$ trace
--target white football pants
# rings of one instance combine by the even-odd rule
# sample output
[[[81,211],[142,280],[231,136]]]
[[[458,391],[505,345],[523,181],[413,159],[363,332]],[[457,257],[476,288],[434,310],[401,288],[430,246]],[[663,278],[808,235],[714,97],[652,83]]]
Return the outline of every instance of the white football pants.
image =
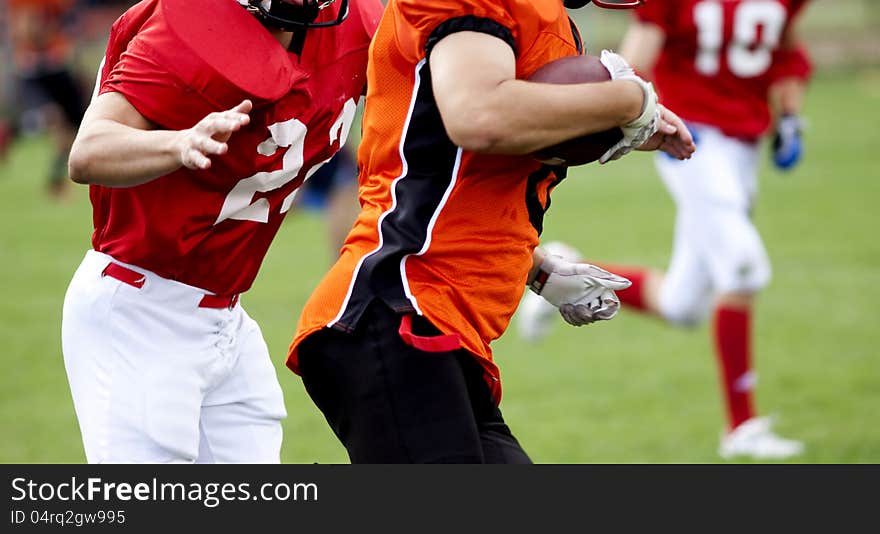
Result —
[[[714,296],[720,293],[741,292],[756,292],[768,285],[771,275],[770,263],[761,238],[750,217],[753,201],[757,193],[758,144],[726,136],[717,129],[699,125],[690,125],[697,144],[697,151],[690,160],[679,161],[659,153],[656,160],[658,169],[677,207],[672,255],[660,296],[660,311],[667,320],[678,323],[693,324],[703,319],[713,304]]]
[[[259,327],[246,313],[239,302],[230,309],[199,308],[198,304],[206,292],[129,265],[123,265],[146,276],[141,289],[101,274],[113,258],[90,250],[74,275],[64,301],[62,331],[64,360],[88,463],[279,463],[282,438],[281,421],[286,415],[281,389]]]

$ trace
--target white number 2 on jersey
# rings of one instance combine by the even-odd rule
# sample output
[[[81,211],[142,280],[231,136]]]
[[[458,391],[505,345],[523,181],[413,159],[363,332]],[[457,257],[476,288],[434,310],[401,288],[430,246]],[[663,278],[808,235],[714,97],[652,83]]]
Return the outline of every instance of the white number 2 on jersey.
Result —
[[[290,120],[273,124],[268,127],[270,136],[257,147],[257,152],[264,156],[272,155],[280,148],[286,149],[282,161],[282,169],[274,171],[259,172],[249,177],[239,180],[226,197],[215,225],[227,219],[244,220],[266,223],[269,219],[270,207],[268,199],[262,198],[252,201],[255,193],[272,191],[284,186],[298,176],[304,165],[304,152],[305,140],[308,129],[306,125],[297,119]],[[329,142],[331,146],[338,139],[340,150],[345,143],[356,113],[356,101],[350,98],[330,130]],[[280,209],[281,213],[289,211],[298,188],[285,198]],[[327,160],[315,165],[307,171],[306,180],[319,170]]]
[[[756,77],[766,72],[771,65],[773,52],[779,45],[787,14],[785,6],[774,0],[753,0],[742,2],[736,9],[734,15],[732,40],[726,50],[728,67],[733,75],[743,78]],[[699,72],[709,76],[717,74],[720,69],[720,60],[724,38],[723,6],[719,0],[707,0],[695,4],[694,19],[698,29],[698,52],[696,60],[696,67]]]

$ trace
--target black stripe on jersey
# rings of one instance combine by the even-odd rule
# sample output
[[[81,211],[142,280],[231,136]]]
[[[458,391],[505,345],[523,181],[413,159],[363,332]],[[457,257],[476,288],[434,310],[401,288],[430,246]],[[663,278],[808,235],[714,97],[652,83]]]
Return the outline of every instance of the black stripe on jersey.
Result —
[[[543,165],[528,177],[526,189],[526,196],[525,201],[529,216],[530,223],[540,236],[543,230],[543,221],[545,212],[549,209],[551,201],[549,192],[567,176],[567,167],[556,167],[547,165]],[[546,205],[542,205],[538,192],[538,185],[551,175],[552,172],[556,178],[548,187]]]
[[[434,99],[429,64],[425,59],[417,71],[418,80],[408,123],[402,135],[403,175],[393,183],[394,206],[380,218],[379,229],[381,246],[363,258],[354,275],[355,279],[349,291],[347,301],[336,322],[330,324],[333,328],[344,331],[352,331],[368,306],[376,297],[381,299],[397,312],[410,312],[416,310],[405,293],[401,262],[405,256],[419,252],[427,242],[429,224],[443,201],[454,179],[459,150],[448,137]]]
[[[579,55],[584,55],[585,51],[581,34],[574,20],[569,17],[570,26],[575,43],[576,48]]]
[[[433,46],[445,37],[454,33],[465,31],[470,31],[484,33],[498,38],[506,42],[513,50],[515,56],[517,53],[516,44],[511,30],[493,19],[477,17],[472,15],[448,19],[436,27],[429,36],[426,42],[426,57],[429,57]]]

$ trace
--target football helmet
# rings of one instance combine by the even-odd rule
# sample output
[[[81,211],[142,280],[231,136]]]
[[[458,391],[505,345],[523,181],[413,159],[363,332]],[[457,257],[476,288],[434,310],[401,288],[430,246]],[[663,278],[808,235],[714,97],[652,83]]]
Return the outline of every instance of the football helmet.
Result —
[[[592,3],[599,7],[611,9],[630,9],[638,7],[646,2],[646,0],[592,0]],[[575,9],[583,7],[588,4],[591,0],[564,0],[564,4],[566,8]]]
[[[327,21],[315,22],[322,10],[332,5],[337,0],[303,0],[302,5],[296,5],[284,0],[237,0],[239,4],[257,17],[266,26],[283,31],[293,31],[304,28],[327,27],[340,24],[347,18],[349,11],[349,0],[341,0],[339,12],[335,19]]]

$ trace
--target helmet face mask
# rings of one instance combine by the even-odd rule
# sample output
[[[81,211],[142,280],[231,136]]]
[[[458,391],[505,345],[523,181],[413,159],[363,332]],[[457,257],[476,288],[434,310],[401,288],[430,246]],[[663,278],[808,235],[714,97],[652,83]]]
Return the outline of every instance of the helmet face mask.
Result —
[[[299,29],[335,26],[342,23],[349,14],[349,0],[341,0],[339,12],[336,18],[329,21],[315,22],[322,10],[332,5],[337,0],[302,0],[302,5],[294,4],[281,0],[236,0],[246,9],[257,17],[265,26],[282,31],[294,31]]]
[[[643,0],[592,0],[592,3],[599,7],[610,9],[630,9],[638,7],[646,2]],[[589,0],[564,0],[564,4],[566,8],[575,9],[583,7],[591,1]]]

